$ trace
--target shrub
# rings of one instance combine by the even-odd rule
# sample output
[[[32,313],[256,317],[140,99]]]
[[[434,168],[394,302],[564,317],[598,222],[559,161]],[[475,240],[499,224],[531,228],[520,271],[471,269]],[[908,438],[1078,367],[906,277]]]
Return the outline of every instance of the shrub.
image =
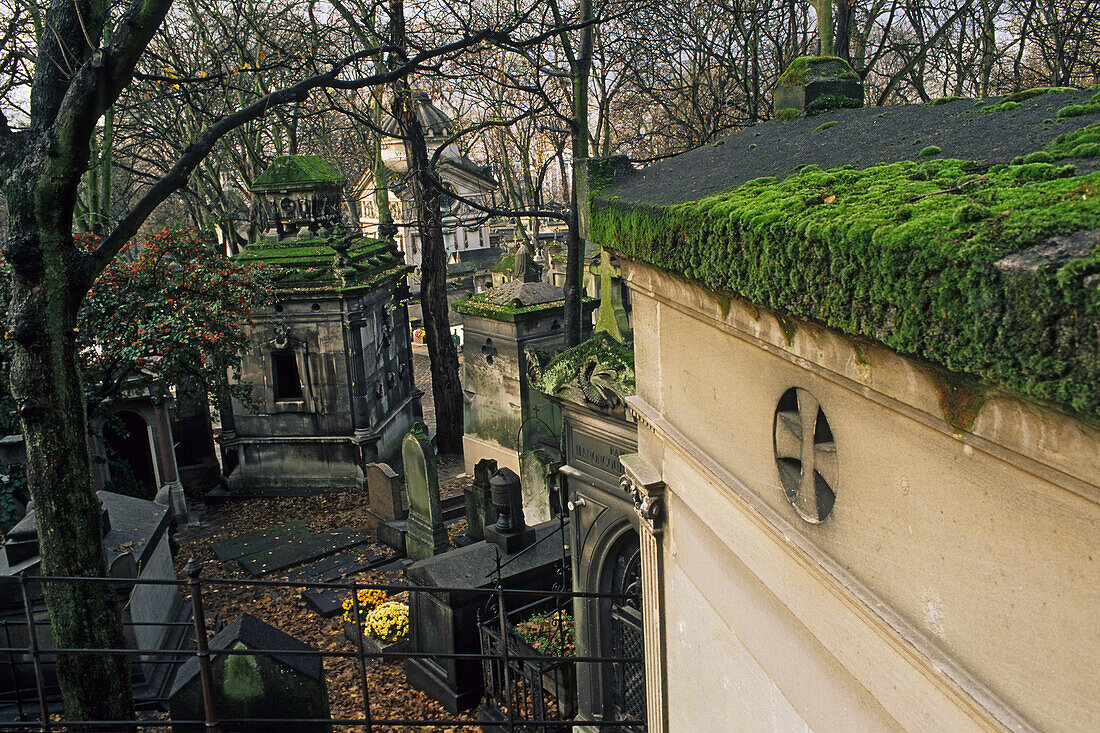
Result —
[[[575,656],[575,624],[572,615],[562,612],[550,612],[543,614],[537,614],[517,625],[516,629],[520,638],[541,654],[552,656]]]
[[[795,108],[786,108],[776,111],[775,119],[782,121],[788,121],[796,119],[801,116],[801,112]]]

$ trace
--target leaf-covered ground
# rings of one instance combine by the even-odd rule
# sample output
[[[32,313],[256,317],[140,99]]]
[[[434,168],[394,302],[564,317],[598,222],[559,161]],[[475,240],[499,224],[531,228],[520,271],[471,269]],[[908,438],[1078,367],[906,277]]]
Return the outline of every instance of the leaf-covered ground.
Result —
[[[354,491],[324,496],[246,500],[208,509],[196,505],[199,524],[180,531],[175,556],[177,574],[185,578],[184,567],[192,557],[202,562],[204,577],[248,579],[249,575],[234,562],[220,562],[210,547],[214,542],[294,520],[306,520],[313,533],[343,527],[361,527],[368,505],[366,495]],[[356,647],[343,636],[341,617],[326,620],[305,606],[300,589],[212,586],[203,590],[209,634],[245,611],[324,652],[354,652]],[[426,694],[408,687],[400,662],[370,666],[366,672],[372,718],[436,720],[454,718]],[[328,658],[324,661],[332,718],[359,718],[364,716],[362,687],[357,662],[352,658]],[[460,492],[470,479],[454,475],[462,469],[460,459],[442,457],[440,468],[441,492],[444,496]],[[399,576],[374,570],[349,577],[347,581],[390,583],[399,582]],[[375,730],[475,731],[477,727],[436,725],[424,727],[374,727]],[[284,580],[295,573],[293,569],[264,576],[263,580]],[[385,555],[389,549],[368,543],[367,549]],[[449,531],[453,542],[464,527],[452,526]],[[337,726],[336,730],[359,731],[361,726]],[[462,719],[475,719],[476,709],[458,717]]]

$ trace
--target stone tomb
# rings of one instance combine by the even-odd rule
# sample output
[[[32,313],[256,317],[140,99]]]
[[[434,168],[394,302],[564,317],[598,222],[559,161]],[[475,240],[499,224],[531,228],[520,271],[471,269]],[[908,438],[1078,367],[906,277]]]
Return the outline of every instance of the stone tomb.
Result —
[[[423,655],[405,659],[405,673],[410,686],[426,692],[452,714],[478,705],[484,690],[481,660],[432,657],[432,653],[459,654],[480,654],[478,622],[489,617],[495,596],[487,590],[496,586],[498,558],[502,566],[500,581],[504,589],[548,590],[562,582],[563,547],[559,520],[555,520],[532,527],[532,544],[523,550],[507,556],[497,545],[482,541],[412,564],[407,571],[407,577],[414,585],[452,589],[446,591],[413,593],[410,602],[410,651]],[[531,595],[511,596],[505,593],[506,606],[511,608],[531,603]]]
[[[227,733],[241,731],[260,733],[275,729],[300,733],[331,733],[330,713],[327,690],[321,657],[301,654],[315,649],[248,614],[241,614],[209,641],[215,702],[222,729]],[[198,659],[192,656],[182,666],[177,674],[169,700],[170,717],[177,720],[203,720],[205,716]],[[233,718],[295,718],[323,721],[307,723],[234,723]],[[197,733],[205,729],[203,725],[173,724],[174,733]],[[218,654],[226,650],[259,650],[257,654]]]
[[[561,288],[545,282],[509,282],[461,302],[454,307],[463,315],[465,346],[463,388],[465,393],[463,446],[467,473],[472,474],[476,463],[483,459],[496,460],[498,465],[520,474],[520,455],[538,448],[544,440],[552,447],[556,440],[550,427],[561,421],[557,408],[538,392],[528,387],[526,348],[555,349],[563,344],[564,294]],[[597,306],[595,301],[585,299],[583,306],[584,336],[590,332],[588,313]],[[547,517],[527,516],[530,523]]]
[[[123,601],[127,644],[131,649],[181,649],[187,640],[184,628],[165,625],[186,620],[188,610],[175,585],[129,585],[125,580],[172,580],[176,579],[168,537],[170,509],[152,501],[101,491],[96,493],[100,500],[109,576],[122,580],[116,588]],[[4,581],[20,575],[41,575],[33,502],[26,516],[8,532],[0,556],[0,621],[7,625],[6,646],[21,647],[29,645],[22,598],[18,584]],[[163,698],[174,667],[162,658],[135,656],[133,668],[135,676],[134,694],[137,699]],[[27,656],[14,658],[10,673],[0,674],[0,700],[12,701],[13,677],[25,702],[34,699],[34,674],[31,659]],[[39,648],[53,647],[47,614],[37,586],[32,585],[31,605]],[[46,663],[44,678],[48,694],[56,692],[56,679],[52,663]]]
[[[266,236],[234,256],[237,263],[266,265],[273,274],[276,304],[253,311],[249,334],[251,348],[242,359],[242,379],[253,384],[258,408],[250,410],[237,402],[221,408],[223,463],[230,495],[297,494],[365,487],[365,465],[380,461],[398,463],[401,439],[421,413],[420,392],[414,384],[407,309],[407,268],[392,243],[340,234],[338,197],[330,196],[334,171],[312,156],[288,156],[311,159],[292,167],[282,157],[271,165],[281,173],[255,190],[268,201],[269,225]]]

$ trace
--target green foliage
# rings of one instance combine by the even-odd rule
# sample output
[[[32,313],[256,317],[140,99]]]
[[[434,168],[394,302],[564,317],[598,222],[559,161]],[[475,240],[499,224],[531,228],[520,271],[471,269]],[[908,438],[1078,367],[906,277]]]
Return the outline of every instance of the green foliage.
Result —
[[[833,127],[839,124],[836,120],[823,123],[814,129],[814,131],[822,131]]]
[[[1091,101],[1090,103],[1078,105],[1068,105],[1058,110],[1056,114],[1058,118],[1064,119],[1091,114],[1100,113],[1100,102],[1096,101]]]
[[[960,96],[947,96],[934,99],[928,103],[932,106],[937,106],[956,101],[960,101],[969,99],[971,98]]]
[[[80,311],[78,341],[85,387],[93,404],[111,397],[124,382],[136,377],[159,393],[184,382],[197,380],[199,386],[210,390],[227,390],[247,399],[248,387],[228,378],[227,374],[238,374],[241,354],[248,344],[244,329],[253,308],[271,299],[263,268],[235,263],[226,258],[207,235],[188,229],[162,232],[132,240],[101,274],[91,288]],[[79,246],[90,247],[96,241],[90,234],[78,239]]]
[[[535,615],[515,626],[518,636],[536,651],[543,655],[572,657],[576,654],[575,643],[575,624],[573,616],[565,612],[550,612]]]
[[[785,108],[777,111],[776,110],[775,119],[781,122],[790,121],[798,118],[801,116],[801,112],[795,108]]]
[[[832,109],[849,108],[858,108],[862,107],[862,101],[855,98],[843,95],[830,94],[820,96],[816,98],[806,106],[805,110],[807,115],[815,115]]]
[[[762,179],[696,201],[665,207],[594,201],[591,238],[633,258],[679,274],[715,291],[730,293],[780,314],[817,321],[843,332],[874,339],[900,352],[1000,384],[1021,393],[1100,420],[1100,346],[1094,332],[1100,317],[1100,298],[1092,281],[1100,271],[1100,245],[1079,257],[1030,268],[997,267],[999,260],[1044,242],[1049,236],[1100,227],[1100,173],[1067,178],[1065,168],[1045,163],[992,167],[983,175],[974,174],[972,162],[944,160],[882,164],[864,170],[804,168],[782,181]]]
[[[991,104],[980,109],[980,113],[993,113],[1013,110],[1022,108],[1020,102],[1010,101],[1003,101],[996,104]]]
[[[919,157],[928,157],[932,156],[937,155],[943,151],[938,146],[933,145],[923,148],[918,154]]]
[[[811,75],[827,78],[859,80],[858,76],[847,62],[838,57],[830,56],[819,56],[815,57],[801,57],[794,59],[777,80],[777,84],[783,86],[796,86],[805,83],[807,75]],[[840,64],[841,68],[830,72],[824,72],[816,67],[820,64],[835,63]]]

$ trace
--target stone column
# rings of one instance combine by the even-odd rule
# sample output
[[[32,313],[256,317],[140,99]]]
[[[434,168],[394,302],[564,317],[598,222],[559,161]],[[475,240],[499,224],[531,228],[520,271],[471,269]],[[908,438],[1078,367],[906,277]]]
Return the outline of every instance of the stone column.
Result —
[[[179,479],[172,433],[167,404],[164,399],[152,406],[155,419],[155,434],[157,445],[157,459],[162,485],[157,494],[158,503],[167,504],[173,517],[181,524],[188,522],[189,512],[182,484]]]
[[[661,537],[664,523],[664,498],[665,486],[658,472],[638,454],[620,456],[624,471],[622,482],[623,488],[632,494],[636,511],[639,517],[639,533],[641,556],[642,588],[642,617],[643,627],[647,730],[653,733],[666,733],[668,729],[666,704],[665,667],[666,658],[663,628],[664,605],[663,601]]]

